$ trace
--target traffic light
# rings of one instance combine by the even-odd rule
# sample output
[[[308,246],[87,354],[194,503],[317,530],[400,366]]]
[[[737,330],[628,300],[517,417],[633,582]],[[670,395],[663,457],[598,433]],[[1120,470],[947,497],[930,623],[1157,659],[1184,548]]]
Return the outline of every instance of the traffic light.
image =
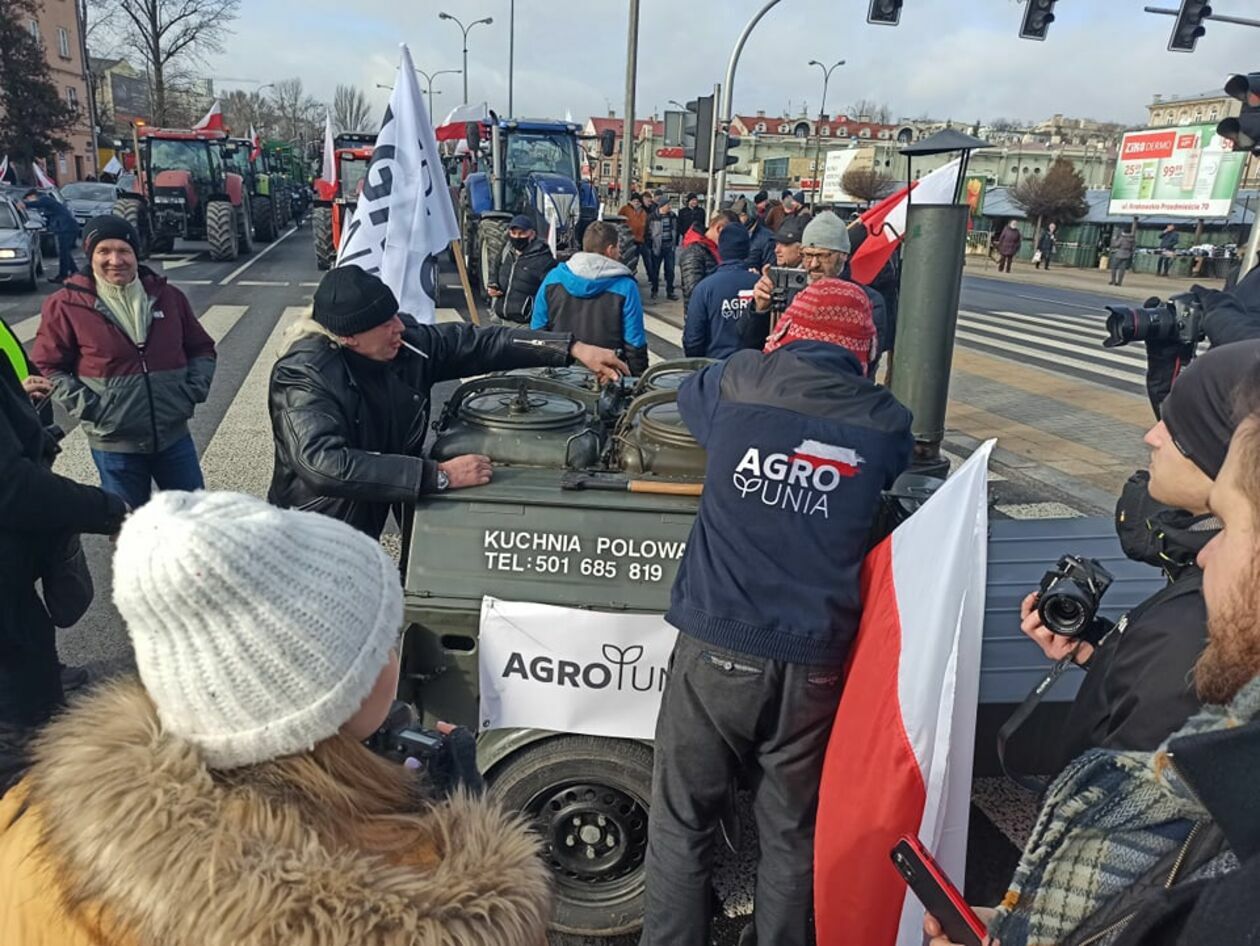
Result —
[[[687,103],[683,119],[683,146],[685,159],[691,160],[696,170],[709,170],[710,146],[714,131],[714,95],[700,97]]]
[[[1217,127],[1217,134],[1231,141],[1237,149],[1260,154],[1260,73],[1253,73],[1246,75],[1237,74],[1231,76],[1224,87],[1225,93],[1243,102],[1242,113],[1237,117],[1229,117],[1220,122]]]
[[[1023,39],[1028,39],[1044,41],[1050,24],[1055,20],[1053,10],[1057,0],[1026,0],[1026,6],[1019,36]]]
[[[732,153],[741,143],[741,139],[732,136],[728,133],[718,133],[715,147],[714,170],[720,170],[728,166],[738,163],[738,156]]]
[[[898,24],[903,0],[871,0],[870,7],[868,13],[867,22],[872,24],[896,26]]]
[[[1192,52],[1198,40],[1206,31],[1202,21],[1212,15],[1212,8],[1206,0],[1181,0],[1180,9],[1167,47],[1169,51],[1177,51]]]

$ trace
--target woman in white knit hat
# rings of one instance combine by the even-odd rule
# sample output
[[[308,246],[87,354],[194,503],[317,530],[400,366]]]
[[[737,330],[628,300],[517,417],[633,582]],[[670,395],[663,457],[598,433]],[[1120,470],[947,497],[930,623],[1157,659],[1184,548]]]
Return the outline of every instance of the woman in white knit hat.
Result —
[[[540,946],[549,910],[548,879],[535,839],[517,818],[463,793],[442,802],[428,797],[413,771],[376,757],[360,743],[384,721],[397,683],[402,600],[396,567],[374,540],[327,516],[279,509],[240,494],[164,492],[130,517],[122,528],[114,561],[114,599],[133,640],[140,679],[112,683],[87,696],[47,728],[28,776],[0,800],[0,942],[8,946],[334,946]]]

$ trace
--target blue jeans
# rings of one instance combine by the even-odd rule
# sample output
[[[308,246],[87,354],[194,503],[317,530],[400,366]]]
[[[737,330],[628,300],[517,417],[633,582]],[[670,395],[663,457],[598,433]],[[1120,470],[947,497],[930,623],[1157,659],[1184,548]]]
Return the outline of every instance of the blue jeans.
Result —
[[[675,273],[675,249],[673,245],[662,247],[660,254],[650,254],[648,277],[652,293],[659,291],[660,281],[660,271],[663,263],[667,294],[672,295],[674,291]]]
[[[58,278],[63,279],[77,272],[77,265],[74,259],[73,252],[76,241],[76,233],[58,232],[57,237],[59,256],[59,265]]]
[[[91,453],[100,475],[102,488],[119,496],[134,510],[149,500],[155,481],[159,489],[188,491],[204,489],[204,481],[194,443],[189,434],[156,454],[130,454],[92,449]]]

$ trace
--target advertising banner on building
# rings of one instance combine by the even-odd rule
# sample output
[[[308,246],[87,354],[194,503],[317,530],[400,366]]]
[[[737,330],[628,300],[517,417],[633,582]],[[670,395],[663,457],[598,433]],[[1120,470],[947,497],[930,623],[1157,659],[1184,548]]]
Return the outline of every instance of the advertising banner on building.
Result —
[[[842,181],[843,176],[853,164],[858,154],[858,148],[829,151],[826,155],[822,183],[821,200],[825,203],[858,203],[858,200],[843,190]]]
[[[1198,124],[1162,129],[1147,129],[1126,134],[1123,139],[1117,163],[1109,207],[1109,214],[1128,216],[1152,215],[1197,218],[1228,217],[1241,181],[1246,154],[1231,150],[1231,143],[1216,134],[1215,124]]]
[[[659,614],[611,613],[484,597],[482,605],[478,645],[480,693],[480,729],[533,728],[627,739],[652,739],[676,632]]]

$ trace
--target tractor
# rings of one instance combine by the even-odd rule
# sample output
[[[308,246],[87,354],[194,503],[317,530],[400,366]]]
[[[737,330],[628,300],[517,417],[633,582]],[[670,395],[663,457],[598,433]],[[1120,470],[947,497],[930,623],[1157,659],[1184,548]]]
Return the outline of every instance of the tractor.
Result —
[[[483,125],[489,125],[489,170],[479,169],[464,176],[458,205],[462,240],[470,276],[476,274],[483,295],[487,298],[507,241],[508,221],[516,214],[530,215],[540,236],[547,240],[554,225],[557,256],[564,260],[579,250],[586,226],[597,218],[599,202],[593,187],[579,176],[582,162],[577,124],[553,121],[500,119],[492,113],[488,122],[467,124],[466,135],[469,152],[480,160],[487,157],[482,133]],[[600,137],[601,152],[610,157],[615,151],[615,135],[610,129]],[[609,222],[625,226],[621,217],[604,217]]]
[[[345,133],[334,138],[334,153],[335,183],[320,179],[315,180],[315,204],[312,214],[312,224],[317,264],[320,270],[329,269],[335,261],[344,231],[351,219],[364,183],[376,140],[376,134],[360,133]]]
[[[227,161],[228,139],[223,131],[166,129],[145,126],[137,131],[138,159],[136,193],[123,196],[115,203],[114,213],[134,224],[141,238],[141,257],[151,252],[170,252],[176,239],[209,241],[211,258],[223,262],[252,251],[254,243],[250,197],[243,178]]]
[[[256,156],[253,141],[242,138],[233,138],[228,141],[224,148],[224,157],[230,169],[242,176],[250,197],[254,238],[259,242],[268,243],[274,240],[286,222],[285,208],[288,202],[288,195],[283,177],[270,171],[265,155],[260,150]]]

